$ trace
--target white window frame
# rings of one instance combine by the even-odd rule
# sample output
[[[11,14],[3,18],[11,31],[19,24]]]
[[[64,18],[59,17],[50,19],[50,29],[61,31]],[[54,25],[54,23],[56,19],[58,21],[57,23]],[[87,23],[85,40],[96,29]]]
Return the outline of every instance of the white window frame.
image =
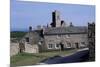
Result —
[[[58,49],[60,49],[60,45],[59,44],[55,44],[55,48]],[[59,45],[59,47],[56,46]]]
[[[81,46],[84,46],[82,47],[86,46],[86,43],[85,42],[81,42]],[[84,44],[83,45],[83,43],[84,43]]]
[[[48,44],[48,49],[53,49],[53,44]],[[52,48],[49,46],[52,45]]]
[[[67,46],[66,44],[67,48],[71,48],[71,43],[70,42],[68,43],[67,42]],[[70,46],[68,45],[70,43]]]
[[[57,35],[57,38],[61,38],[63,36],[61,35]]]
[[[70,38],[70,34],[68,34],[67,33],[66,38]]]

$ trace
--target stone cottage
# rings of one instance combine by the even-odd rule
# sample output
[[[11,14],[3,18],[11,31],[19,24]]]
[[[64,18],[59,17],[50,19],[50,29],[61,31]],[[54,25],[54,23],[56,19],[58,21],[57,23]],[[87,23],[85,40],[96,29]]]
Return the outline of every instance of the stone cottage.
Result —
[[[32,29],[31,25],[29,28],[29,32],[20,40],[21,41],[19,42],[24,44],[24,48],[26,49],[21,49],[20,47],[20,51],[23,50],[24,52],[33,53],[37,53],[43,51],[57,50],[61,50],[75,48],[79,49],[77,48],[82,48],[87,47],[87,40],[88,42],[87,33],[87,27],[85,26],[74,26],[71,22],[69,25],[65,23],[65,21],[60,19],[60,13],[59,11],[55,11],[53,12],[52,13],[52,24],[51,22],[50,26],[45,27],[37,29],[38,30],[32,30]],[[19,45],[21,45],[20,43]]]

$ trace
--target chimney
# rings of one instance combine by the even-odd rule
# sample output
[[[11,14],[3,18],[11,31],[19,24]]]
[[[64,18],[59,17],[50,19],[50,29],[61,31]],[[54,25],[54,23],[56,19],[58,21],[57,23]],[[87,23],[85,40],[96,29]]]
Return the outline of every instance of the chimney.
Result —
[[[33,31],[32,30],[32,27],[30,25],[29,27],[29,32]]]
[[[70,23],[70,27],[73,27],[73,25],[71,21]]]

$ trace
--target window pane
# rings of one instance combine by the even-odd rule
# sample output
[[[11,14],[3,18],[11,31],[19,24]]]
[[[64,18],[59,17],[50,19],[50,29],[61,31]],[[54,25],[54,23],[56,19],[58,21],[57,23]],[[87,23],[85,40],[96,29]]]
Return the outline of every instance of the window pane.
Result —
[[[48,48],[53,48],[53,45],[52,44],[48,44]]]

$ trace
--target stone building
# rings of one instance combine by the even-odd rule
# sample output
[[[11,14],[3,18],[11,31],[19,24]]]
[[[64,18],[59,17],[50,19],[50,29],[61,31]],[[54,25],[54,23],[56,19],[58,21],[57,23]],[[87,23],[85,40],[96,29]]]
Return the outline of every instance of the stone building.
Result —
[[[48,50],[56,50],[60,49],[64,50],[62,49],[76,48],[80,48],[87,47],[88,42],[86,41],[88,40],[87,35],[87,27],[85,26],[74,26],[72,23],[72,21],[69,26],[66,26],[66,25],[65,21],[60,19],[60,16],[58,11],[54,11],[52,14],[52,20],[51,27],[46,27],[48,28],[43,29],[43,32],[45,44],[45,49]]]
[[[95,59],[95,23],[88,23],[88,37],[89,49],[89,59],[92,61],[96,60]]]
[[[46,48],[50,50],[60,49],[61,43],[62,45],[62,49],[73,48],[80,48],[88,46],[87,45],[87,31],[86,27],[76,27],[78,26],[74,27],[69,27],[71,26],[67,27],[59,27],[55,28],[57,27],[53,28],[46,28],[44,32],[44,37],[45,41],[44,39],[46,47]]]
[[[75,48],[79,49],[77,48],[82,48],[87,47],[88,43],[87,45],[88,41],[87,43],[88,40],[87,35],[87,27],[85,26],[74,26],[71,22],[68,27],[68,25],[66,25],[65,21],[60,19],[60,12],[56,11],[55,11],[53,12],[52,13],[52,23],[49,25],[51,25],[49,28],[49,26],[41,28],[36,30],[32,30],[32,27],[29,27],[29,32],[19,41],[22,43],[24,43],[25,47],[25,48],[24,52],[35,53],[41,52],[42,51],[55,50],[59,50],[70,49]]]
[[[29,27],[29,31],[20,41],[19,45],[24,44],[23,48],[25,48],[24,51],[21,47],[20,49],[24,52],[32,53],[36,53],[41,52],[41,48],[42,50],[41,46],[40,46],[43,39],[42,30],[34,30],[33,32],[32,27]]]

